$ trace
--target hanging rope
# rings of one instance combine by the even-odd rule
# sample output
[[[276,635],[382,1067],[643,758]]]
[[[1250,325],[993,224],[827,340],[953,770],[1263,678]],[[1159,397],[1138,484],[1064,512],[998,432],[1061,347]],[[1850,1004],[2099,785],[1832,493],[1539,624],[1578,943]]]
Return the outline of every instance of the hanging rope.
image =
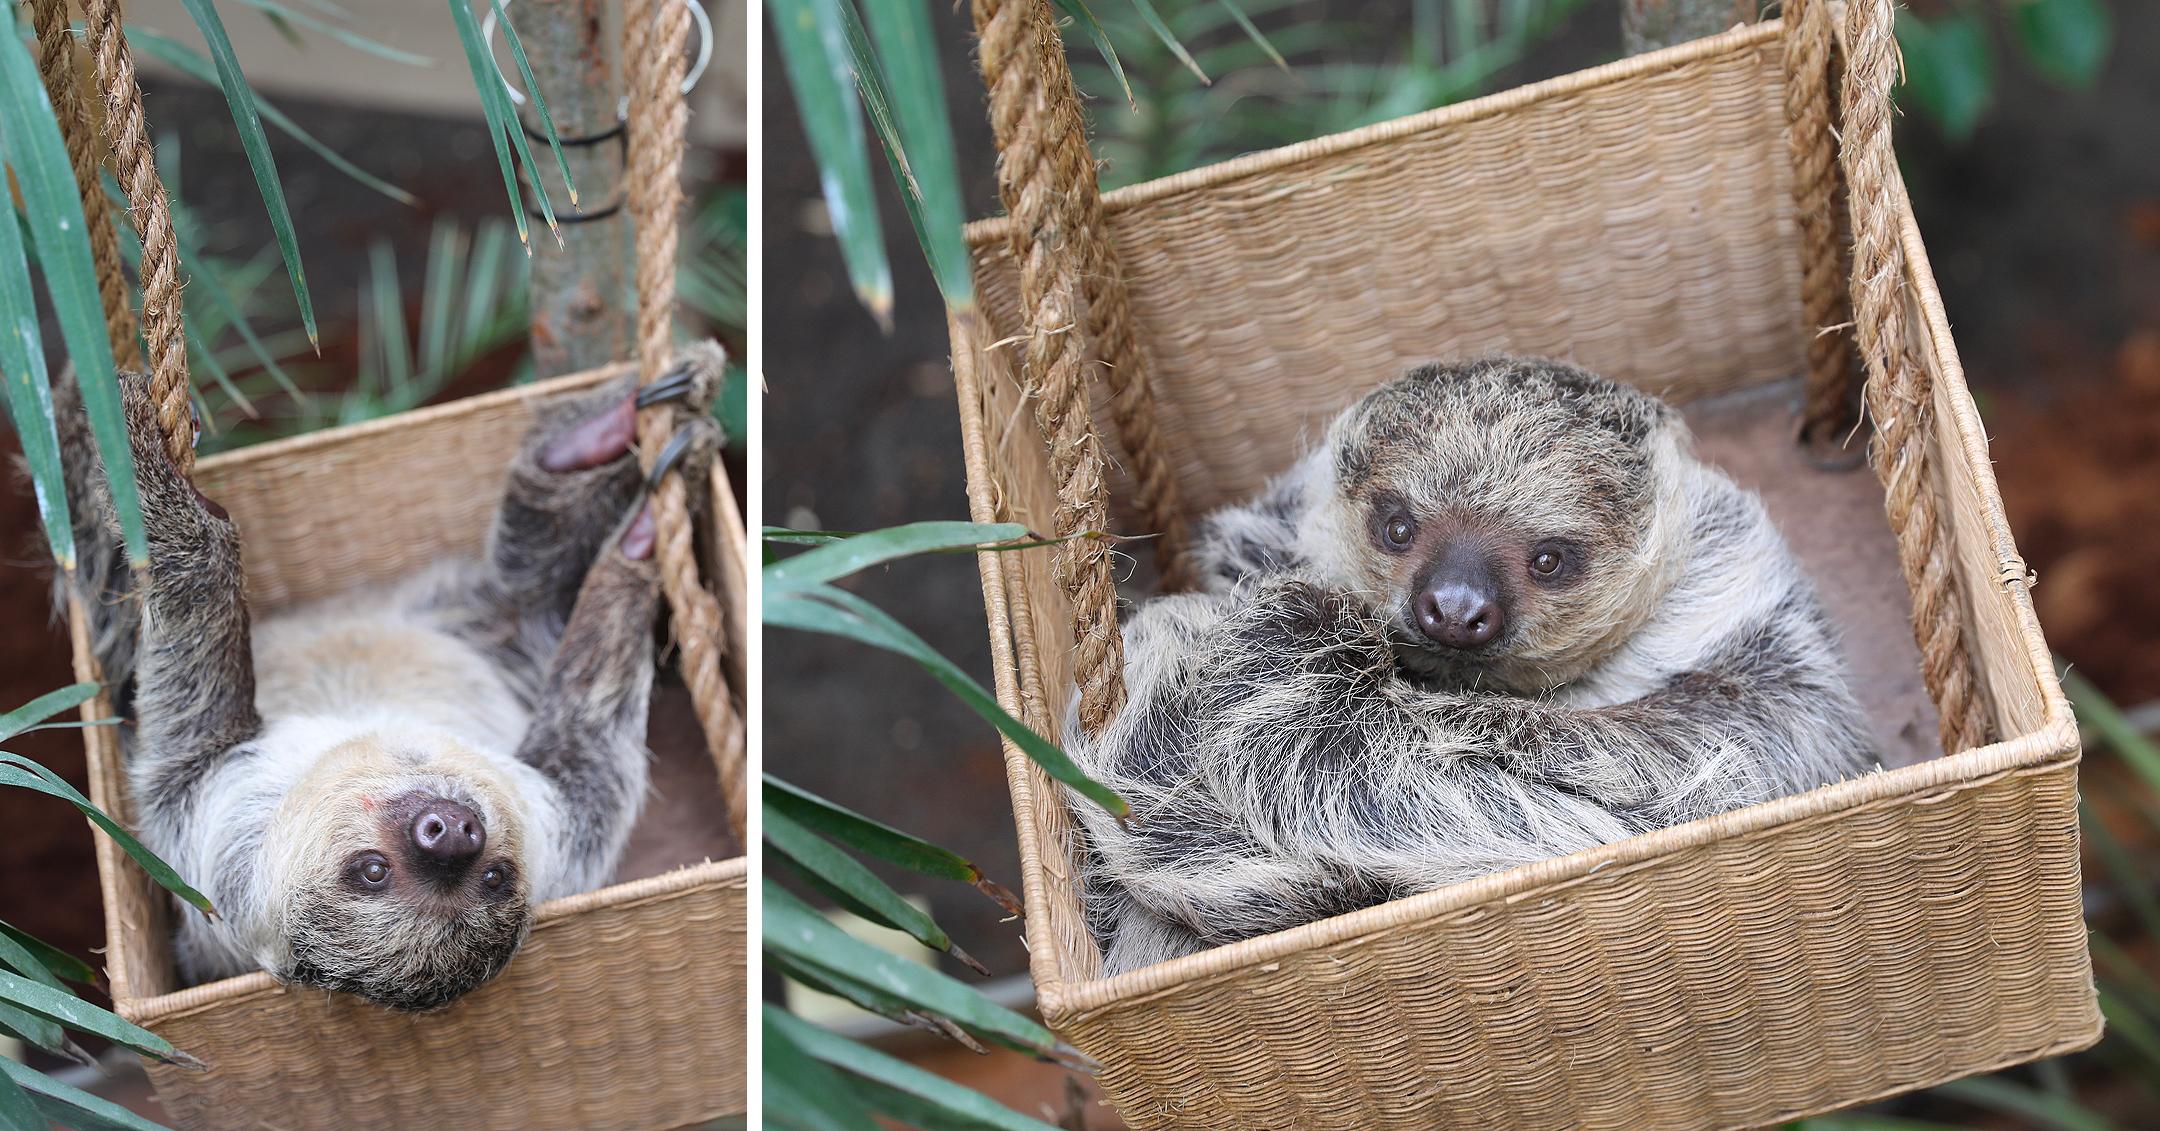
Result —
[[[1913,628],[1922,655],[1923,677],[1939,712],[1941,737],[1946,750],[1968,749],[1986,743],[1989,729],[1974,666],[1963,637],[1963,603],[1945,542],[1929,443],[1935,429],[1929,374],[1908,343],[1904,286],[1905,262],[1897,216],[1901,213],[1891,129],[1891,91],[1899,76],[1891,0],[1851,0],[1847,25],[1848,68],[1843,89],[1844,161],[1851,198],[1855,248],[1851,279],[1858,343],[1867,368],[1866,406],[1876,430],[1870,457],[1886,491],[1886,510],[1897,537],[1901,567],[1913,599]]]
[[[1001,198],[1014,220],[1014,248],[1027,315],[1022,370],[1059,484],[1053,534],[1060,539],[1108,527],[1107,460],[1089,408],[1090,337],[1080,324],[1087,300],[1079,251],[1100,229],[1092,163],[1074,89],[1054,30],[1037,0],[976,0],[973,10],[993,129],[1000,155],[997,167]],[[1080,691],[1080,723],[1089,734],[1097,733],[1124,704],[1123,657],[1109,547],[1096,539],[1062,541],[1055,549],[1053,575],[1074,606],[1076,634],[1075,675]],[[1138,465],[1161,449],[1151,421],[1124,437]],[[1122,373],[1137,403],[1146,403],[1140,371],[1128,356],[1110,355],[1112,373]]]
[[[135,70],[124,34],[118,0],[85,0],[88,39],[105,103],[105,136],[143,245],[141,268],[143,296],[142,327],[147,343],[152,387],[169,456],[183,475],[192,471],[194,429],[183,323],[177,244],[164,187],[158,177]],[[83,195],[102,197],[102,188]]]
[[[631,98],[628,118],[629,204],[636,230],[637,338],[641,383],[651,383],[667,371],[674,349],[672,334],[680,191],[679,176],[687,111],[681,92],[683,53],[692,15],[680,0],[631,0],[625,11],[625,59],[630,71]],[[654,550],[681,653],[681,667],[707,741],[720,768],[720,783],[735,833],[747,834],[744,735],[730,700],[722,660],[723,619],[716,599],[701,582],[686,484],[679,473],[664,476],[651,496],[658,536]],[[638,430],[641,459],[649,470],[679,424],[674,407],[658,406],[639,413]]]
[[[1793,197],[1801,233],[1803,268],[1801,292],[1804,324],[1809,333],[1801,439],[1813,452],[1829,456],[1850,435],[1857,422],[1857,384],[1840,326],[1848,322],[1846,281],[1835,208],[1838,175],[1837,144],[1831,113],[1831,24],[1825,0],[1785,0],[1783,7],[1786,80],[1785,105],[1790,125],[1788,137],[1794,169]]]
[[[1176,498],[1175,480],[1157,424],[1145,360],[1134,329],[1119,261],[1108,239],[1085,121],[1052,13],[1033,0],[978,0],[974,9],[984,80],[990,93],[992,122],[1001,154],[998,166],[1001,196],[1015,220],[1014,239],[1025,294],[1031,265],[1044,272],[1041,256],[1078,261],[1057,267],[1058,285],[1077,281],[1078,312],[1087,332],[1072,347],[1081,379],[1073,389],[1062,383],[1068,360],[1060,356],[1060,384],[1045,391],[1051,403],[1069,404],[1075,392],[1085,412],[1089,361],[1101,366],[1110,391],[1109,412],[1130,460],[1142,523],[1157,534],[1156,559],[1165,588],[1182,588],[1185,523]]]
[[[83,205],[97,283],[115,362],[123,370],[140,371],[143,366],[133,308],[112,221],[112,211],[101,180],[102,151],[94,122],[80,96],[74,41],[69,29],[69,13],[65,0],[31,0],[40,53],[38,66],[67,148]]]

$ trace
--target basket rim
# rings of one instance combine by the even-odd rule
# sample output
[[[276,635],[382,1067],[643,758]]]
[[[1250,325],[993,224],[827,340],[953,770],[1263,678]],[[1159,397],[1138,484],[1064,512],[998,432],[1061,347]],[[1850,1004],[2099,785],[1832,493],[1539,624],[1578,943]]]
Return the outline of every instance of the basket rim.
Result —
[[[565,928],[589,913],[677,901],[710,891],[732,888],[747,890],[747,856],[739,856],[720,861],[707,860],[662,873],[544,902],[532,911],[532,934]],[[148,1027],[289,992],[293,988],[259,970],[150,997],[115,1000],[116,1011],[131,1022]]]
[[[1831,819],[1870,804],[1908,803],[1974,786],[2007,774],[2076,765],[2081,740],[2029,598],[2026,565],[2016,549],[1989,459],[1986,435],[1972,401],[1916,220],[1901,178],[1894,190],[1909,289],[1920,307],[1922,329],[1940,364],[1961,472],[1973,478],[1996,567],[1994,578],[1969,578],[1976,589],[1991,580],[2007,592],[2042,711],[2038,725],[2000,741],[1558,857],[1107,978],[1077,979],[1061,968],[1056,946],[1030,945],[1040,1012],[1054,1026],[1075,1017],[1143,1004],[1231,974],[1412,922],[1425,921],[1586,877],[1596,871],[1645,863],[1673,853],[1813,819]],[[1778,21],[1767,22],[1458,105],[1225,162],[1105,194],[1106,212],[1229,181],[1257,172],[1504,112],[1536,100],[1672,68],[1695,59],[1750,48],[1782,33]],[[1033,935],[1054,877],[1033,826],[1034,805],[1067,803],[1056,790],[1041,790],[1038,772],[1009,740],[1004,745]],[[957,355],[991,344],[958,319],[949,319],[970,475],[970,499],[978,521],[995,521],[994,487],[974,448],[985,443],[977,362]],[[984,559],[980,564],[990,616],[999,698],[1009,712],[1021,709],[1005,564]],[[1000,217],[969,224],[968,239],[975,246],[1009,237],[1011,219]]]
[[[1214,187],[1307,162],[1500,115],[1553,98],[1679,68],[1702,59],[1740,53],[1783,38],[1782,18],[1742,25],[1717,34],[1415,114],[1270,149],[1261,150],[1102,193],[1101,204],[1106,218],[1182,193]],[[1010,214],[981,218],[964,225],[964,239],[971,249],[1002,246],[1013,237],[1014,221]]]
[[[634,362],[616,362],[594,368],[456,399],[367,420],[258,443],[205,457],[197,463],[197,474],[211,473],[261,460],[293,456],[361,441],[385,432],[526,400],[544,399],[634,372]]]

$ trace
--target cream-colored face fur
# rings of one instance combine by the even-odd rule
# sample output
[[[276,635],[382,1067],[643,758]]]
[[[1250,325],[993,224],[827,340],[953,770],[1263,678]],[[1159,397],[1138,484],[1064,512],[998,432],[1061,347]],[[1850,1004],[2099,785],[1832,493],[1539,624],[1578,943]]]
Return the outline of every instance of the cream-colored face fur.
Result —
[[[1328,441],[1327,502],[1299,544],[1333,581],[1364,596],[1387,620],[1404,666],[1439,683],[1530,694],[1565,683],[1598,662],[1632,631],[1673,580],[1688,514],[1678,475],[1687,438],[1679,418],[1655,399],[1582,371],[1548,364],[1525,366],[1494,360],[1425,368],[1380,388],[1332,424]],[[1458,573],[1474,578],[1502,625],[1490,639],[1469,647],[1445,647],[1421,628],[1416,601]]]
[[[262,959],[293,980],[357,993],[391,1007],[419,1011],[447,1004],[500,971],[522,941],[528,925],[530,882],[514,785],[476,753],[439,734],[369,733],[328,750],[287,795],[270,825],[265,856],[271,906],[279,917]],[[485,845],[474,859],[451,870],[428,859],[411,839],[415,818],[440,798],[474,813],[485,831]]]

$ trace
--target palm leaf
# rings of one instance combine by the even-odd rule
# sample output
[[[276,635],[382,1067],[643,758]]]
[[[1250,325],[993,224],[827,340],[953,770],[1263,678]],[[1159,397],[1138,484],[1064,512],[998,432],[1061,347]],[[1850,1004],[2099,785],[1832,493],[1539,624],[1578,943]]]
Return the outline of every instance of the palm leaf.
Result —
[[[964,235],[965,206],[934,35],[922,0],[866,0],[869,26],[876,39],[877,55],[890,93],[899,142],[904,148],[917,193],[918,211],[911,215],[947,307],[957,310],[972,310],[975,301],[971,259]]]
[[[167,1131],[162,1126],[145,1119],[113,1103],[62,1083],[14,1061],[0,1056],[0,1072],[11,1082],[32,1095],[43,1113],[52,1120],[85,1131]],[[45,1131],[42,1127],[34,1126],[34,1131]]]
[[[27,49],[19,38],[7,34],[0,42],[0,155],[13,170],[22,199],[22,213],[77,379],[96,445],[102,458],[131,565],[146,568],[148,557],[133,463],[114,374],[116,368],[104,321],[102,301],[95,282],[83,208],[57,120]],[[39,489],[59,493],[65,488],[56,478]]]
[[[1083,0],[1056,0],[1057,7],[1080,26],[1100,53],[1116,84],[1122,92],[1129,107],[1137,113],[1138,104],[1132,87],[1112,42],[1101,24]]]
[[[12,209],[0,216],[0,384],[4,384],[6,407],[20,441],[49,551],[59,570],[71,574],[76,564],[69,506],[34,290],[21,228]]]
[[[791,819],[784,811],[765,805],[762,832],[770,847],[790,862],[806,880],[862,918],[885,927],[903,932],[930,949],[944,952],[987,977],[988,970],[957,946],[927,913],[916,907],[865,867],[811,829]]]
[[[1147,27],[1181,64],[1204,85],[1212,81],[1197,63],[1165,22],[1151,0],[1132,0],[1133,7]]]
[[[512,159],[508,136],[518,128],[491,58],[487,52],[476,23],[465,0],[447,0],[479,97],[500,171],[510,203],[518,237],[530,256],[530,237],[523,198]],[[551,228],[554,220],[544,193],[540,193],[543,209],[547,211]]]
[[[272,0],[235,0],[239,3],[263,12],[270,17],[318,32],[345,44],[388,61],[413,66],[430,66],[435,62],[432,58],[393,47]]]
[[[920,1068],[814,1026],[768,1003],[765,1007],[767,1032],[776,1031],[808,1055],[842,1070],[855,1077],[930,1106],[939,1117],[961,1125],[1000,1131],[1057,1131],[1052,1126],[1014,1112],[984,1096]]]
[[[61,979],[87,985],[96,984],[96,974],[86,963],[5,922],[0,920],[0,936],[9,940],[36,959],[48,972]]]
[[[801,1131],[875,1131],[875,1119],[845,1081],[826,1065],[808,1055],[787,1031],[776,1026],[774,1018],[789,1016],[769,1004],[764,1007],[762,1054],[763,1119],[766,1126]]]
[[[525,85],[526,92],[542,124],[544,133],[553,152],[572,207],[578,205],[578,191],[571,174],[556,126],[543,96],[521,40],[507,13],[504,0],[492,0],[493,10],[505,33],[505,38]],[[545,196],[536,174],[534,180],[537,192]],[[528,171],[533,170],[529,153],[525,155]]]
[[[97,1036],[167,1063],[190,1064],[195,1062],[162,1038],[107,1011],[87,1003],[67,992],[18,975],[0,971],[0,1001],[20,1010],[55,1021],[71,1030]]]
[[[957,854],[848,809],[768,774],[764,776],[763,806],[769,812],[778,810],[796,821],[852,849],[925,876],[967,883],[988,895],[1011,915],[1022,915],[1022,907],[1010,891],[987,878],[978,866]]]
[[[320,351],[318,330],[289,210],[261,120],[261,115],[218,14],[208,0],[181,0],[204,38],[256,184],[266,208],[309,340]]]
[[[907,961],[844,932],[768,877],[763,884],[763,945],[815,970],[875,985],[882,992],[922,1012],[943,1017],[988,1040],[1040,1056],[1069,1060],[1075,1055],[1045,1027],[998,1005],[964,984],[933,969]]]
[[[1090,778],[1062,751],[1002,709],[987,690],[907,628],[856,595],[828,586],[803,586],[778,590],[767,588],[763,618],[766,623],[849,638],[910,657],[1052,776],[1122,820],[1129,812],[1128,804],[1113,791]]]
[[[357,166],[299,125],[275,105],[257,96],[256,105],[265,120],[315,153],[348,177],[381,194],[408,206],[419,203],[413,195]],[[131,27],[129,33],[131,46],[204,83],[217,86],[219,80],[215,65],[210,59],[173,39],[151,30]]]
[[[925,553],[975,548],[1026,538],[1028,532],[1025,526],[1012,523],[987,524],[959,521],[929,521],[902,525],[847,537],[764,568],[765,585],[779,589],[830,582],[894,559]]]
[[[854,291],[882,328],[890,329],[893,303],[892,281],[872,188],[866,137],[856,98],[844,33],[838,14],[838,0],[767,0],[770,22],[820,177],[821,191]]]
[[[107,834],[163,887],[207,914],[215,914],[211,902],[181,879],[171,867],[145,847],[121,826],[71,786],[43,766],[22,756],[0,751],[0,785],[29,789],[70,803]]]

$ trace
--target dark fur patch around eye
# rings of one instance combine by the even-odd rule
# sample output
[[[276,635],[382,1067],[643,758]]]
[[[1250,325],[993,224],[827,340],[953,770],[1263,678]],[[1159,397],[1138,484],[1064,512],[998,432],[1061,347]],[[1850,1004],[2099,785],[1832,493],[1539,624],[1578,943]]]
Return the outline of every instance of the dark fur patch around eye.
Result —
[[[1386,553],[1399,554],[1404,552],[1416,541],[1418,525],[1407,503],[1398,495],[1391,491],[1381,491],[1374,494],[1367,508],[1368,533],[1374,545]],[[1408,538],[1398,542],[1393,536],[1392,527],[1398,518],[1408,522]]]
[[[1532,544],[1525,559],[1525,570],[1534,583],[1544,588],[1553,589],[1567,588],[1580,582],[1586,575],[1591,564],[1589,551],[1579,543],[1568,539],[1546,539]],[[1536,567],[1540,555],[1549,552],[1554,554],[1559,558],[1558,568],[1550,574],[1541,573]]]

